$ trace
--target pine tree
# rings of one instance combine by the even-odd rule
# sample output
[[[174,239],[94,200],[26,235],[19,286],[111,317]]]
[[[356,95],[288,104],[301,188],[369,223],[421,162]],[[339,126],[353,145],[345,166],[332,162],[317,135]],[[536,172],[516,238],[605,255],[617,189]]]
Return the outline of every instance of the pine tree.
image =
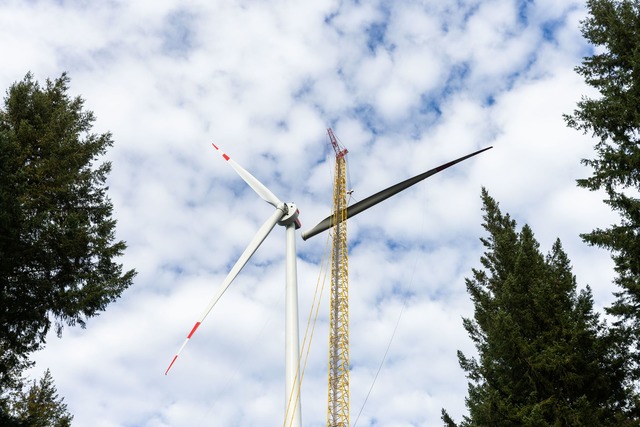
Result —
[[[50,372],[48,368],[41,379],[37,382],[34,380],[28,390],[17,392],[12,405],[11,412],[17,425],[32,427],[70,427],[73,417],[68,411],[64,399],[59,397]]]
[[[87,319],[100,313],[132,283],[135,271],[123,272],[122,266],[114,261],[127,248],[124,242],[115,240],[115,224],[105,182],[111,166],[109,162],[95,163],[113,143],[110,133],[96,134],[91,132],[95,119],[92,112],[84,110],[82,98],[67,95],[69,79],[65,74],[41,87],[29,73],[24,79],[10,86],[0,112],[0,399],[17,386],[16,379],[28,364],[29,355],[43,346],[47,333],[53,324],[59,336],[64,325],[84,325]]]
[[[22,359],[17,364],[13,364],[8,372],[4,372],[2,380],[3,388],[0,392],[0,426],[5,427],[24,427],[24,424],[12,413],[12,409],[20,392],[25,388],[25,381],[21,373],[34,364],[28,360]],[[8,351],[0,351],[0,355],[3,359],[3,366],[7,367],[10,365],[6,363]]]
[[[593,174],[589,177],[578,181],[578,185],[593,191],[604,190],[607,195],[606,203],[620,215],[620,222],[603,229],[598,228],[581,236],[587,243],[610,250],[615,264],[616,282],[620,289],[616,294],[617,299],[609,311],[619,319],[618,325],[621,338],[629,336],[632,341],[636,364],[640,367],[640,200],[637,195],[640,190],[640,4],[635,0],[588,0],[589,17],[582,24],[582,33],[589,42],[600,48],[601,52],[586,58],[576,70],[600,95],[595,98],[583,97],[573,114],[565,116],[568,126],[592,134],[596,138],[595,149],[596,158],[583,159],[582,163],[592,168]],[[640,372],[636,372],[636,379],[640,378]]]
[[[481,259],[482,269],[473,269],[471,278],[466,280],[467,289],[475,306],[474,319],[464,319],[463,324],[476,347],[479,356],[470,358],[458,351],[459,362],[469,379],[467,405],[470,414],[459,424],[465,426],[617,426],[630,422],[625,414],[625,400],[624,367],[612,356],[603,324],[593,310],[592,296],[588,288],[579,292],[568,258],[558,239],[546,257],[542,253],[530,227],[526,225],[518,232],[515,221],[507,214],[502,214],[496,201],[483,188],[482,193],[484,217],[483,226],[490,236],[480,239],[486,250]],[[443,420],[448,427],[457,425],[443,409]]]

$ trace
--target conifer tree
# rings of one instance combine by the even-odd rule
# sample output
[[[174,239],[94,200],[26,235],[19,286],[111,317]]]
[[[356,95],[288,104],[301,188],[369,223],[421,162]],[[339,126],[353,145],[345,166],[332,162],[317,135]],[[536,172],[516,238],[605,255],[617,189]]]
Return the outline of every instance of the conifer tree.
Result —
[[[599,53],[586,57],[576,71],[584,78],[586,83],[598,91],[599,95],[595,98],[583,97],[573,114],[565,116],[568,126],[592,135],[596,138],[594,158],[581,160],[594,171],[590,177],[578,180],[578,185],[593,191],[603,189],[607,197],[605,201],[620,218],[619,223],[611,225],[607,228],[599,228],[582,235],[585,242],[610,250],[615,264],[615,281],[620,289],[616,294],[617,299],[609,311],[619,319],[618,325],[621,338],[630,337],[636,368],[640,368],[640,200],[638,196],[640,189],[640,3],[636,0],[587,0],[589,15],[582,24],[582,33],[589,42],[599,48]],[[640,379],[640,372],[636,371],[636,379]]]
[[[84,325],[87,319],[100,313],[132,283],[135,271],[124,272],[121,264],[115,262],[126,247],[125,242],[115,240],[115,221],[112,217],[112,205],[107,195],[106,179],[111,167],[109,162],[97,162],[113,142],[109,133],[100,134],[92,133],[94,114],[84,109],[84,100],[67,94],[69,79],[66,74],[42,87],[29,73],[23,80],[10,86],[0,111],[0,403],[7,401],[7,394],[19,389],[22,371],[29,365],[29,355],[43,346],[52,324],[59,336],[64,325]]]
[[[64,399],[58,396],[50,371],[47,369],[41,379],[37,382],[34,380],[29,388],[25,391],[17,392],[12,405],[11,412],[18,425],[32,427],[70,427],[73,417],[68,411]]]
[[[483,188],[482,195],[484,218],[483,226],[489,236],[480,239],[486,249],[481,259],[482,269],[473,269],[471,278],[466,279],[467,289],[475,306],[474,317],[462,321],[478,352],[478,357],[469,357],[458,351],[459,362],[469,380],[466,403],[469,413],[459,426],[609,426],[632,425],[626,411],[624,367],[612,356],[603,324],[594,312],[591,293],[588,288],[579,292],[568,258],[558,239],[546,257],[542,253],[530,227],[526,225],[518,232],[514,220],[507,214],[502,214],[496,201]],[[457,425],[443,409],[443,422],[450,427]]]

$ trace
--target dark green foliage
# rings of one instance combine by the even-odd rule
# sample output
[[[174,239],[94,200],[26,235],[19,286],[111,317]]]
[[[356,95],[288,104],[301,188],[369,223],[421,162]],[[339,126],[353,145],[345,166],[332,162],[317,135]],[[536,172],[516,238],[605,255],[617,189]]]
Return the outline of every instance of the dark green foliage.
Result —
[[[24,358],[17,358],[17,363],[12,365],[8,362],[11,352],[3,350],[0,354],[2,358],[2,362],[3,369],[10,368],[8,372],[3,372],[2,385],[0,392],[0,426],[7,427],[19,427],[23,426],[19,419],[12,412],[12,407],[17,397],[17,393],[23,390],[24,386],[24,381],[22,375],[24,370],[34,364]]]
[[[620,222],[604,229],[597,229],[581,236],[587,243],[611,250],[617,276],[615,280],[621,291],[616,294],[617,300],[609,311],[619,318],[620,334],[631,337],[635,346],[636,363],[640,363],[639,345],[640,339],[640,200],[637,195],[640,188],[640,3],[636,1],[593,0],[587,2],[590,14],[583,23],[582,32],[588,41],[601,48],[602,52],[584,59],[582,65],[576,69],[589,85],[597,89],[600,95],[596,98],[583,97],[573,114],[565,117],[569,126],[593,135],[596,139],[594,159],[584,159],[583,163],[593,169],[593,176],[578,181],[579,186],[592,190],[604,190],[608,196],[605,202],[620,215]]]
[[[25,391],[19,391],[14,393],[11,404],[4,413],[6,418],[5,423],[0,425],[8,427],[70,427],[73,416],[68,412],[67,407],[63,402],[64,399],[59,397],[50,372],[48,369],[38,383],[34,380],[29,388]]]
[[[96,315],[117,298],[132,282],[135,271],[123,272],[122,266],[114,261],[126,248],[124,241],[115,241],[115,222],[112,218],[112,205],[106,194],[107,189],[105,181],[111,167],[109,162],[95,163],[112,143],[111,134],[91,134],[94,117],[92,113],[83,109],[83,99],[67,95],[69,79],[65,74],[41,87],[29,73],[23,80],[10,86],[0,112],[0,394],[15,386],[16,372],[22,372],[30,353],[42,347],[52,323],[59,336],[65,324],[85,326],[86,319]]]
[[[459,362],[470,381],[466,402],[469,413],[460,426],[610,426],[625,425],[626,391],[624,380],[624,365],[614,358],[604,326],[593,311],[592,297],[589,289],[577,292],[575,279],[568,259],[562,248],[560,241],[556,241],[546,258],[541,252],[531,229],[526,224],[518,233],[515,222],[508,214],[503,215],[494,199],[483,189],[484,228],[490,236],[481,239],[486,250],[481,259],[482,269],[474,269],[472,278],[466,280],[467,289],[475,305],[474,319],[463,319],[463,324],[478,351],[478,357],[468,357],[458,352]],[[443,411],[445,426],[454,427],[456,423]]]

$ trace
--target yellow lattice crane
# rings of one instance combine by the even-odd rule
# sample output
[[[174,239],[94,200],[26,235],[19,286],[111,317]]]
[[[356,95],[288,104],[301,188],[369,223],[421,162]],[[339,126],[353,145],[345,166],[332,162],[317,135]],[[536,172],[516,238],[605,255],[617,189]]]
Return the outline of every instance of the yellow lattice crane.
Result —
[[[327,426],[332,427],[349,427],[349,313],[348,290],[348,259],[346,210],[347,204],[346,175],[346,161],[345,157],[348,151],[340,145],[332,130],[328,128],[328,133],[336,156],[333,194],[333,211],[334,221],[332,241],[331,284],[329,350],[328,377],[328,413]]]
[[[333,193],[333,213],[310,229],[300,235],[306,240],[326,230],[332,230],[330,325],[328,376],[328,427],[350,427],[349,407],[350,403],[349,366],[349,324],[347,219],[356,215],[431,176],[493,147],[488,147],[446,163],[382,190],[348,207],[346,186],[347,176],[346,155],[348,151],[340,145],[332,130],[327,129],[336,158]]]

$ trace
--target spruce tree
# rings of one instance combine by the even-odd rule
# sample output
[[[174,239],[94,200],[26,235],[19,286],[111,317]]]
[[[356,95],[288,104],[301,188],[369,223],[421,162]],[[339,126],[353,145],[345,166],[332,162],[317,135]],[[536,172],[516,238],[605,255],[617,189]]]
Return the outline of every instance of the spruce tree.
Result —
[[[68,95],[69,78],[65,74],[41,87],[29,73],[24,79],[10,86],[0,112],[0,404],[6,397],[6,393],[20,387],[19,380],[22,370],[29,365],[28,358],[31,353],[41,348],[52,325],[60,336],[64,325],[84,325],[87,319],[100,313],[130,285],[135,274],[133,270],[126,272],[116,260],[126,248],[125,242],[115,240],[115,221],[112,217],[112,205],[107,195],[106,179],[111,167],[110,162],[98,162],[113,142],[109,133],[98,134],[91,132],[95,119],[92,112],[85,110],[82,98]]]
[[[42,378],[38,381],[34,380],[26,391],[16,392],[11,409],[11,413],[14,417],[14,423],[18,425],[32,427],[70,427],[73,416],[69,413],[63,398],[59,397],[50,371],[47,369]]]
[[[595,139],[595,158],[583,159],[582,163],[592,168],[592,176],[578,180],[578,185],[593,191],[603,189],[607,197],[605,201],[619,216],[619,223],[603,228],[598,228],[581,236],[587,243],[607,249],[612,253],[616,274],[615,281],[620,290],[616,294],[617,299],[609,310],[618,320],[620,338],[630,337],[636,365],[640,367],[640,200],[638,196],[640,189],[640,3],[636,0],[588,0],[587,4],[589,15],[582,24],[582,33],[589,42],[599,48],[598,53],[585,58],[576,70],[588,84],[599,92],[596,98],[583,97],[573,114],[565,116],[568,126],[593,135]],[[636,372],[636,379],[640,378],[640,372]]]
[[[475,307],[474,317],[462,321],[478,352],[477,357],[469,357],[458,351],[459,362],[469,380],[466,404],[469,412],[459,426],[608,426],[631,425],[624,406],[625,396],[624,370],[610,350],[603,323],[594,312],[591,293],[588,288],[579,292],[568,258],[558,239],[547,256],[543,255],[530,227],[526,225],[518,232],[515,221],[507,214],[502,214],[496,201],[483,188],[482,195],[484,218],[483,226],[489,236],[480,239],[486,250],[481,258],[482,269],[472,269],[472,277],[466,280],[466,285]],[[457,425],[443,409],[443,420],[448,427]]]

